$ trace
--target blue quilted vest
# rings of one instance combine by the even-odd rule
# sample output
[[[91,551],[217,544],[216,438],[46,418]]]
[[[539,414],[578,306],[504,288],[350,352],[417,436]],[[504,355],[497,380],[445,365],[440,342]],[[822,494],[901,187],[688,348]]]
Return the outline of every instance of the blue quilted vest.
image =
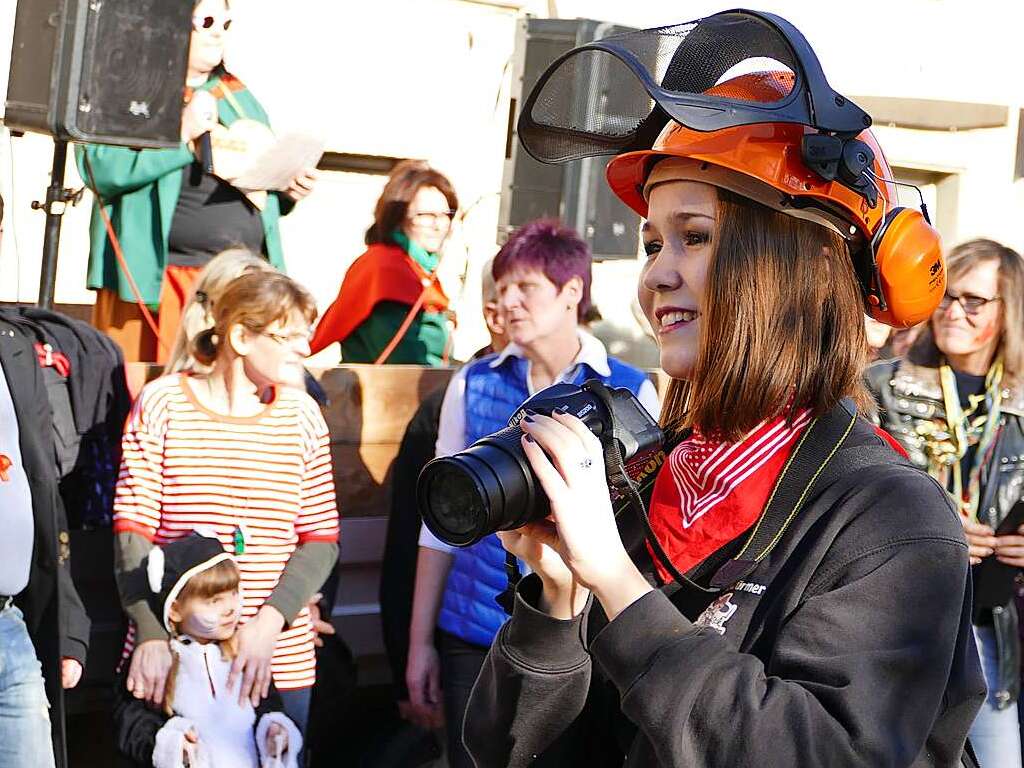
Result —
[[[469,547],[456,549],[438,618],[438,627],[466,641],[481,646],[489,646],[507,616],[494,599],[506,588],[505,551],[494,534]],[[514,412],[530,395],[527,386],[528,361],[511,355],[495,368],[490,367],[497,355],[490,355],[469,364],[466,374],[465,399],[465,441],[467,446],[485,436],[504,428]],[[611,386],[629,388],[636,396],[647,377],[643,372],[609,356],[608,360],[611,376],[599,376],[589,365],[580,364],[571,382],[578,385],[594,377]]]

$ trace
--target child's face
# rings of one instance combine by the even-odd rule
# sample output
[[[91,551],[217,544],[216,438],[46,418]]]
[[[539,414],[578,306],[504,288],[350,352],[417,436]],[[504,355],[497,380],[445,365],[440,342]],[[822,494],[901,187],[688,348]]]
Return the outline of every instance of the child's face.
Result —
[[[237,590],[228,590],[207,598],[193,597],[183,601],[177,600],[173,603],[168,613],[170,619],[177,627],[179,632],[197,640],[220,641],[227,640],[234,634],[241,612],[240,596]]]

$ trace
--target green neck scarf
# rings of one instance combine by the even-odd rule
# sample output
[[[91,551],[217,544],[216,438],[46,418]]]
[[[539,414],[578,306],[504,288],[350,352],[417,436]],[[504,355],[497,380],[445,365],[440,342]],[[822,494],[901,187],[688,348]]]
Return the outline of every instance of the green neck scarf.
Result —
[[[438,265],[440,258],[439,254],[429,252],[421,246],[410,239],[402,230],[397,230],[392,233],[392,238],[395,243],[405,250],[408,255],[427,272],[432,275]]]

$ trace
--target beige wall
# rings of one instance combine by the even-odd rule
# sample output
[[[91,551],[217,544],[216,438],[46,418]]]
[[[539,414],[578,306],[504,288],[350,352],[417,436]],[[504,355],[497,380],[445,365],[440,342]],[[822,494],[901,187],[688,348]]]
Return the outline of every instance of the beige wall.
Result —
[[[590,16],[643,27],[677,21],[683,4],[689,17],[730,7],[731,3],[599,0],[523,2],[444,0],[379,0],[359,3],[330,0],[291,0],[288,4],[256,0],[234,0],[235,23],[228,62],[266,105],[278,129],[303,128],[324,134],[330,151],[426,158],[451,176],[469,213],[444,262],[445,279],[461,313],[456,352],[466,355],[486,340],[479,318],[478,267],[493,254],[510,84],[509,66],[517,16],[524,11],[546,16],[552,8],[563,17]],[[1024,24],[1024,3],[998,3],[999,12],[977,13],[978,4],[959,0],[909,0],[859,3],[859,20],[841,24],[833,4],[777,0],[771,6],[797,24],[816,48],[834,87],[847,94],[992,103],[1008,106],[1009,124],[999,128],[954,132],[879,127],[879,136],[894,167],[909,177],[939,183],[929,187],[947,242],[984,234],[1024,249],[1024,182],[1012,178],[1018,111],[1024,104],[1015,37]],[[289,271],[312,290],[323,308],[332,299],[346,267],[360,251],[362,235],[383,180],[373,175],[327,173],[317,192],[282,223]],[[41,136],[10,139],[0,133],[0,190],[8,204],[9,216],[0,253],[0,301],[35,300],[43,217],[28,205],[43,195],[49,168],[49,141]],[[620,261],[595,268],[595,299],[619,338],[617,353],[643,334],[630,308],[637,263]],[[92,294],[84,289],[89,197],[65,219],[56,292],[57,302],[90,302]],[[0,93],[4,92],[15,0],[0,0]],[[867,39],[851,38],[850,29],[871,30]],[[81,185],[69,168],[69,185]]]

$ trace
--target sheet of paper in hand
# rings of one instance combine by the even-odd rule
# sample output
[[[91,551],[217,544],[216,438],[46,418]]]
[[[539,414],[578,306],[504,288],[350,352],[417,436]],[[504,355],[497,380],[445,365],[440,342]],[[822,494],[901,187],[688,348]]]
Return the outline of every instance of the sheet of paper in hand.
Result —
[[[288,133],[276,138],[274,143],[252,158],[250,165],[232,181],[234,186],[244,191],[251,190],[286,190],[294,178],[303,171],[315,168],[324,152],[325,142],[323,138],[301,133]]]
[[[276,140],[270,128],[259,122],[248,119],[238,119],[229,128],[219,124],[211,131],[211,146],[213,158],[213,171],[216,176],[237,187],[236,180],[252,166],[256,159],[274,145]]]

